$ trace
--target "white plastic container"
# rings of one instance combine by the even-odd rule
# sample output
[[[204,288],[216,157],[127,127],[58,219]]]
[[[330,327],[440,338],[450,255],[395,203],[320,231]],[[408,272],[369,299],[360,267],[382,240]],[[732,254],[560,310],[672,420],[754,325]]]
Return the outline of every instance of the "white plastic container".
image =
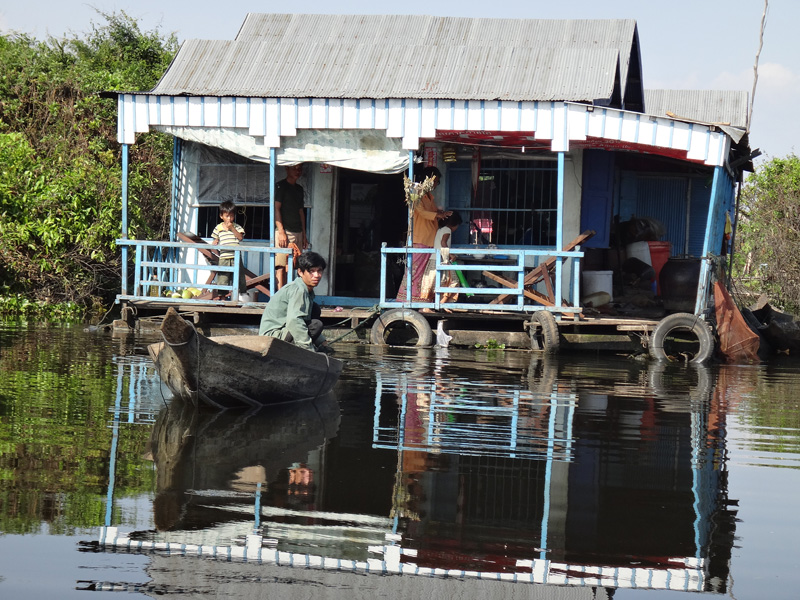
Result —
[[[626,247],[626,253],[628,258],[637,258],[648,265],[652,266],[652,261],[650,251],[650,245],[646,240],[629,244]]]
[[[598,292],[604,292],[608,294],[611,300],[613,300],[613,271],[582,271],[582,282],[581,295],[583,299]]]

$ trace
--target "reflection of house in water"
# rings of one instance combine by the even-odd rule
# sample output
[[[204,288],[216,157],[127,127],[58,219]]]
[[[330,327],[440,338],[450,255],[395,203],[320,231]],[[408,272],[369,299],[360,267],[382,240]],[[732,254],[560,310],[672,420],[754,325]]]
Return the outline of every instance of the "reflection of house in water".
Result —
[[[603,393],[560,390],[546,371],[531,381],[539,387],[527,395],[516,390],[504,404],[502,391],[482,401],[459,401],[457,385],[431,392],[400,385],[397,427],[393,431],[385,400],[376,404],[380,417],[374,434],[377,447],[398,448],[400,472],[395,497],[396,530],[402,532],[404,559],[418,566],[533,575],[534,581],[717,591],[725,588],[730,547],[720,554],[713,535],[732,536],[732,521],[725,505],[726,484],[717,454],[719,431],[708,426],[710,385],[707,371],[697,371],[698,382],[688,390],[695,404],[665,401],[648,384],[610,381]],[[664,376],[663,367],[655,366],[649,373],[654,380]],[[540,386],[550,378],[550,393]]]
[[[174,521],[157,517],[166,531],[122,534],[114,527],[103,529],[101,543],[118,548],[170,554],[171,570],[163,579],[188,569],[172,560],[190,557],[223,558],[227,566],[201,566],[221,577],[262,566],[271,574],[276,564],[360,574],[401,574],[574,586],[576,598],[589,597],[592,586],[725,592],[734,526],[727,504],[724,458],[724,413],[716,405],[723,394],[714,394],[709,371],[637,366],[591,374],[570,372],[572,365],[533,359],[521,384],[479,387],[474,375],[436,366],[432,377],[418,373],[376,372],[373,413],[364,395],[293,405],[252,415],[204,415],[180,411],[176,403],[162,413],[154,431],[159,497],[175,495]]]

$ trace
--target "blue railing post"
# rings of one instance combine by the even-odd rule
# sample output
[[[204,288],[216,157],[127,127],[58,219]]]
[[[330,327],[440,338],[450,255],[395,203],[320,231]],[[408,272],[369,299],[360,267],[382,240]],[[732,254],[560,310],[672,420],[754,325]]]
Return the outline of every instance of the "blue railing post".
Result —
[[[122,223],[121,236],[123,240],[128,240],[128,156],[129,144],[122,144],[122,212],[121,219]],[[122,248],[121,291],[124,296],[128,293],[127,279],[128,277],[128,248],[125,244]]]

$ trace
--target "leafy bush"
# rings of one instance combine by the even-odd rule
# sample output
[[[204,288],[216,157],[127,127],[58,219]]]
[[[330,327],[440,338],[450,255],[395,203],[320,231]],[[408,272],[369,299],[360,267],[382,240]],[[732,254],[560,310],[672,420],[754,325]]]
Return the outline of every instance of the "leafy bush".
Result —
[[[166,69],[177,47],[175,36],[163,37],[158,31],[141,32],[136,22],[124,14],[102,15],[107,24],[93,27],[85,39],[50,39],[43,43],[23,35],[0,36],[0,62],[4,65],[0,83],[0,237],[0,292],[10,298],[24,297],[32,302],[72,303],[85,307],[97,307],[111,300],[119,288],[120,253],[114,242],[121,234],[121,146],[116,142],[117,108],[114,98],[100,96],[103,91],[151,89]],[[163,237],[168,223],[172,139],[167,135],[146,133],[131,149],[129,177],[129,219],[131,236]]]
[[[793,311],[800,309],[800,217],[800,158],[793,154],[783,158],[774,158],[758,167],[748,178],[742,192],[739,219],[736,236],[736,250],[734,256],[733,275],[740,286],[755,292],[768,294],[774,304]]]

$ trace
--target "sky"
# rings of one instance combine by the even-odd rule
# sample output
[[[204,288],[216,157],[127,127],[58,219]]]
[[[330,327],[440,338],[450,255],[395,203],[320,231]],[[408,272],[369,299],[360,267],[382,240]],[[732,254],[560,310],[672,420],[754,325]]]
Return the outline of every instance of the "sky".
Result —
[[[64,0],[24,0],[0,6],[0,32],[7,34],[14,32],[26,33],[38,39],[81,35],[91,30],[92,25],[106,22],[98,11],[106,14],[123,11],[137,20],[143,31],[158,29],[165,35],[174,32],[179,39],[233,39],[247,12],[294,12],[318,14],[421,14],[439,16],[525,18],[631,18],[637,20],[642,57],[644,84],[648,89],[708,89],[752,91],[764,0],[572,0],[565,2],[530,0],[479,2],[472,0],[439,0],[397,5],[350,0],[331,2],[308,0],[300,4],[230,0],[215,3],[208,0],[93,0],[87,3]],[[761,148],[762,160],[800,153],[800,119],[789,110],[800,95],[800,2],[796,0],[770,0],[760,56],[750,138],[751,148]]]

